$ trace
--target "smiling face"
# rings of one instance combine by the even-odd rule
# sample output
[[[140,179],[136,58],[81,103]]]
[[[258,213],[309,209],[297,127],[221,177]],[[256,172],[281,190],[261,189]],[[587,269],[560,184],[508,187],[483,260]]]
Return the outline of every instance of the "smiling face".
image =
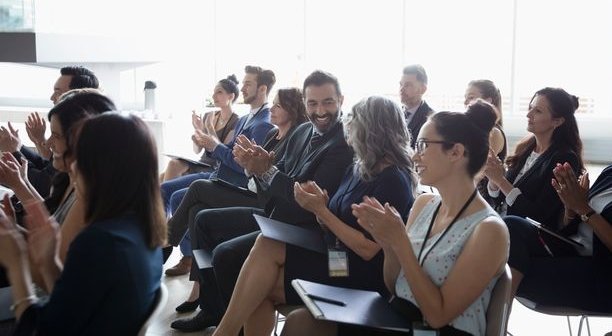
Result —
[[[62,127],[58,118],[55,114],[51,118],[50,123],[51,135],[48,140],[49,145],[52,153],[52,163],[54,168],[60,171],[64,172],[68,172],[72,159],[69,157],[65,157],[65,154],[68,148],[67,143]]]
[[[420,179],[420,184],[431,186],[435,186],[437,181],[450,174],[452,169],[447,152],[443,146],[451,143],[447,143],[437,131],[433,122],[429,121],[424,124],[419,133],[416,144],[417,148],[412,158],[415,165],[415,169]]]
[[[528,120],[527,131],[528,131],[536,135],[552,134],[555,128],[561,125],[565,119],[561,118],[555,118],[550,107],[550,104],[545,96],[540,95],[536,95],[531,102],[529,108],[527,115]]]
[[[343,100],[343,96],[339,96],[336,91],[334,84],[330,83],[326,83],[320,86],[312,85],[306,87],[304,95],[307,115],[314,126],[320,133],[325,133],[335,125],[338,121]]]

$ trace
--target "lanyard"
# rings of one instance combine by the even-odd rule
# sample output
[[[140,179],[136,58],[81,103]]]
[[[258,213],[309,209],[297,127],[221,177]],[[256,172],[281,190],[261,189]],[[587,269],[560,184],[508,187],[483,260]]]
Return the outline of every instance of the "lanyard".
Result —
[[[440,236],[434,243],[431,247],[425,254],[422,259],[421,259],[425,246],[430,234],[439,210],[441,206],[441,202],[439,203],[434,212],[429,226],[421,247],[417,260],[420,260],[420,265],[423,266],[424,262],[428,255],[434,248],[443,238],[445,235],[451,228],[475,198],[477,193],[477,189],[475,189],[469,198],[463,206],[459,212],[445,229]]]

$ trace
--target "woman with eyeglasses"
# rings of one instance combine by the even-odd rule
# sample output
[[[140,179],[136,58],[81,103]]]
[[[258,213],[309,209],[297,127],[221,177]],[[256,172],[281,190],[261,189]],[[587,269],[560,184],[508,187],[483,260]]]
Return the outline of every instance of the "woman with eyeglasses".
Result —
[[[353,213],[362,227],[373,236],[384,252],[384,278],[388,289],[393,295],[390,304],[410,321],[422,322],[444,335],[484,335],[486,328],[486,313],[492,289],[504,269],[508,254],[508,235],[506,227],[501,219],[476,190],[475,176],[481,169],[487,159],[489,133],[495,122],[495,113],[490,105],[483,102],[474,102],[465,113],[439,112],[430,117],[419,133],[416,143],[417,153],[412,157],[422,184],[432,186],[439,190],[439,195],[423,194],[416,199],[406,225],[393,206],[370,197],[365,197],[363,202],[353,206]],[[337,330],[339,334],[385,335],[381,330],[368,330],[342,325],[327,328],[330,336]]]

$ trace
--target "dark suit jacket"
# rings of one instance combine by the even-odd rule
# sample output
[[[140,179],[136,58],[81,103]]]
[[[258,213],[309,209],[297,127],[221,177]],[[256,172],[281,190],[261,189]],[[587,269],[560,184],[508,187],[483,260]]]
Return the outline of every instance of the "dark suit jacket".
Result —
[[[408,125],[408,129],[411,135],[411,148],[415,146],[416,139],[421,128],[426,121],[428,117],[434,113],[433,109],[424,101],[422,103],[415,113]]]
[[[334,194],[339,185],[346,168],[351,164],[353,155],[352,151],[345,141],[342,124],[338,122],[331,130],[327,132],[319,145],[310,149],[310,140],[313,134],[313,123],[306,123],[299,126],[288,140],[285,155],[276,165],[279,170],[268,189],[262,191],[262,197],[267,197],[265,209],[267,214],[272,218],[298,225],[313,225],[317,223],[313,214],[305,210],[295,202],[293,189],[295,182],[315,181],[321,188],[326,190],[330,196]]]
[[[262,144],[266,135],[274,126],[270,123],[270,109],[264,105],[252,118],[247,124],[248,115],[241,117],[234,130],[234,138],[229,146],[222,143],[216,146],[210,157],[212,157],[220,162],[219,166],[211,175],[211,179],[217,178],[222,179],[238,186],[247,187],[248,180],[244,173],[244,169],[235,161],[232,152],[236,137],[242,134],[248,138],[253,140],[258,144]]]
[[[508,206],[507,214],[516,216],[533,218],[543,224],[550,223],[557,226],[550,229],[557,230],[564,207],[551,183],[553,176],[553,169],[557,163],[561,163],[568,162],[575,171],[580,171],[581,169],[578,157],[574,152],[567,150],[559,149],[557,146],[553,145],[543,153],[542,153],[533,165],[518,181],[514,181],[516,177],[525,163],[527,155],[505,174],[508,181],[513,182],[514,187],[520,189],[522,194],[518,196],[512,206]],[[503,193],[499,195],[503,198]]]

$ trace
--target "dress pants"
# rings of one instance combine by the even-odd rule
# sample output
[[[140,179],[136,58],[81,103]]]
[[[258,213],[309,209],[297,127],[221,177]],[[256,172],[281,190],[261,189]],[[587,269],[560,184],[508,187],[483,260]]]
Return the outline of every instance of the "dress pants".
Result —
[[[245,206],[246,207],[256,207],[258,203],[257,198],[252,195],[247,195],[225,186],[220,185],[207,179],[193,181],[189,187],[179,206],[175,210],[173,215],[168,222],[168,238],[170,245],[177,246],[185,234],[188,228],[194,227],[195,214],[202,210],[215,208]]]
[[[192,245],[194,250],[199,249],[204,249],[212,253],[212,268],[200,269],[198,273],[200,278],[200,305],[209,315],[218,317],[220,319],[226,309],[227,297],[231,295],[241,268],[252,247],[259,232],[259,228],[252,214],[266,215],[262,209],[245,207],[234,207],[230,208],[211,209],[200,211],[196,217],[195,223],[191,231]]]
[[[185,175],[163,182],[160,187],[161,193],[164,209],[168,215],[172,215],[173,210],[175,210],[185,192],[184,190],[173,197],[174,194],[184,189],[188,188],[191,184],[193,182],[200,179],[209,179],[211,172],[207,172],[205,173],[197,173]]]

